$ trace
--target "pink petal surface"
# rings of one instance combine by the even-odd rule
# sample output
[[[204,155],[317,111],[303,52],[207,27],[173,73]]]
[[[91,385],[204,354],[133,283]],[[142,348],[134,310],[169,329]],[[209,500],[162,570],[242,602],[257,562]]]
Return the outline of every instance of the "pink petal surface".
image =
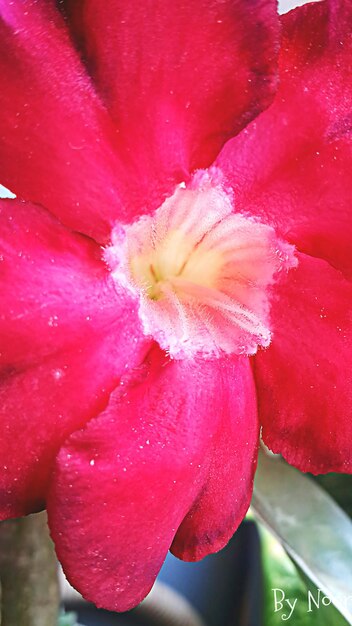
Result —
[[[0,95],[0,159],[1,183],[22,198],[44,205],[67,225],[102,240],[108,239],[111,225],[124,212],[119,196],[123,174],[114,147],[116,130],[99,99],[71,43],[64,20],[51,2],[38,2],[31,0],[0,0],[0,72],[2,80]]]
[[[276,298],[272,306],[273,341],[269,349],[257,354],[255,361],[255,374],[258,393],[259,413],[263,428],[263,441],[275,452],[283,454],[287,461],[302,470],[316,473],[352,471],[351,441],[352,437],[352,369],[351,365],[352,345],[352,285],[324,261],[300,254],[298,267],[290,272],[287,281],[278,286]]]
[[[41,207],[16,200],[0,200],[0,271],[1,293],[0,320],[0,366],[23,367],[37,362],[50,354],[79,341],[88,346],[92,334],[103,331],[118,320],[121,308],[126,310],[130,304],[133,317],[133,304],[126,295],[121,302],[121,293],[117,293],[105,264],[101,259],[103,252],[93,241],[70,231],[64,227]]]
[[[252,494],[254,472],[256,467],[257,450],[259,435],[259,428],[257,416],[257,403],[251,367],[247,358],[241,357],[233,363],[233,371],[227,383],[231,388],[229,395],[231,406],[230,414],[221,414],[217,432],[212,443],[212,457],[206,483],[180,527],[173,542],[171,550],[175,555],[184,560],[194,561],[202,558],[211,552],[218,551],[227,544],[245,515],[249,506]]]
[[[80,3],[68,0],[64,4],[73,34],[100,93],[118,127],[121,154],[133,173],[137,175],[135,192],[143,191],[146,203],[156,209],[160,204],[164,193],[169,192],[172,185],[187,178],[191,170],[209,165],[225,141],[243,128],[253,117],[270,103],[276,83],[276,60],[278,29],[278,21],[275,2],[271,0],[253,0],[250,4],[242,0],[196,0],[192,2],[155,0],[121,2],[114,0],[103,3],[98,0],[86,0]]]
[[[116,291],[101,257],[102,251],[93,241],[66,229],[41,207],[16,200],[2,200],[0,204],[0,277],[2,292],[0,312],[0,390],[1,402],[0,433],[2,470],[0,474],[0,514],[2,518],[20,515],[38,509],[43,503],[53,460],[60,445],[67,436],[103,409],[112,390],[126,370],[140,363],[150,342],[141,331],[135,304],[125,293]]]
[[[237,209],[256,215],[277,228],[278,232],[302,251],[322,258],[351,276],[352,264],[351,246],[352,228],[350,164],[352,160],[351,130],[352,126],[352,67],[351,63],[352,41],[350,35],[352,24],[352,5],[348,1],[343,7],[344,17],[341,21],[330,12],[333,8],[337,9],[337,3],[318,2],[301,7],[283,17],[283,38],[279,63],[280,71],[280,86],[273,105],[225,147],[217,163],[225,171],[229,182],[234,189]]]
[[[44,359],[38,364],[23,371],[12,369],[4,370],[1,375],[0,392],[0,455],[1,461],[0,484],[0,518],[16,517],[38,510],[43,507],[54,458],[60,446],[69,434],[79,428],[105,408],[111,392],[127,369],[140,364],[144,357],[146,345],[142,342],[138,345],[137,330],[134,337],[129,329],[123,333],[124,319],[104,334],[93,334],[85,344],[72,345],[70,348]]]
[[[220,482],[225,473],[212,458],[217,440],[217,430],[228,420],[234,427],[242,425],[242,418],[231,417],[232,410],[242,407],[238,399],[241,389],[237,384],[241,379],[242,364],[236,377],[238,364],[230,361],[170,361],[156,345],[141,369],[114,394],[106,411],[83,430],[72,435],[59,454],[48,504],[49,522],[59,558],[70,581],[88,599],[100,606],[114,610],[126,610],[137,604],[147,593],[152,585],[180,524],[208,480],[214,480],[218,471]],[[219,547],[216,536],[208,550]],[[220,522],[209,515],[209,525]],[[242,478],[238,476],[233,479],[238,484]],[[239,501],[242,497],[242,485],[239,489]],[[219,456],[225,451],[223,446],[218,452]]]

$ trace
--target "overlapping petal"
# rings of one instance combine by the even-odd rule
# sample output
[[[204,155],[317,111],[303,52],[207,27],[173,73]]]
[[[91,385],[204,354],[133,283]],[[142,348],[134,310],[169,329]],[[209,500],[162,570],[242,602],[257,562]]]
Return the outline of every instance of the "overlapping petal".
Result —
[[[181,525],[173,542],[171,550],[175,555],[184,560],[197,560],[219,550],[226,545],[245,516],[251,499],[259,436],[259,425],[257,417],[257,400],[251,367],[248,359],[239,357],[227,382],[230,387],[230,415],[222,413],[217,431],[212,442],[211,460],[205,485]]]
[[[0,94],[0,162],[1,182],[21,198],[42,204],[69,226],[103,241],[108,238],[112,225],[118,216],[123,217],[123,204],[119,197],[122,188],[123,172],[114,146],[116,130],[98,97],[71,43],[64,20],[52,2],[38,2],[31,0],[0,0],[0,71],[2,83]]]
[[[147,345],[142,342],[138,344],[130,329],[123,334],[125,319],[103,333],[95,333],[83,343],[74,344],[65,350],[43,359],[38,364],[21,371],[9,368],[1,372],[0,393],[0,515],[1,519],[23,515],[40,509],[44,504],[49,478],[56,453],[66,437],[73,431],[81,427],[105,407],[111,392],[127,369],[139,365],[143,359]]]
[[[185,180],[193,169],[208,166],[212,161],[225,141],[236,133],[271,102],[276,83],[276,60],[278,29],[276,3],[271,0],[254,0],[250,3],[240,0],[196,0],[192,2],[156,0],[123,2],[116,0],[102,3],[97,0],[86,0],[79,2],[65,0],[64,5],[77,44],[119,130],[120,149],[132,172],[138,172],[138,185],[142,187],[146,202],[158,207],[162,193],[170,192],[171,184]]]
[[[219,487],[224,495],[224,477],[230,466],[220,467],[225,450],[224,444],[217,451],[218,429],[228,422],[231,435],[229,447],[234,444],[233,431],[242,439],[243,411],[247,407],[254,422],[253,401],[244,398],[241,383],[244,379],[253,393],[248,363],[226,361],[170,361],[156,345],[141,370],[114,393],[106,411],[83,430],[71,436],[59,455],[48,505],[49,521],[59,558],[70,581],[89,599],[102,606],[115,610],[125,610],[138,603],[150,589],[181,522],[200,493],[209,492],[202,500],[208,500],[219,476]],[[246,430],[251,454],[236,465],[240,474],[243,469],[245,479],[254,471],[252,434],[256,426]],[[216,535],[216,520],[208,502],[204,507],[209,513],[208,521],[214,525],[211,541],[206,541],[200,519],[200,541],[220,547],[223,543]],[[236,489],[238,495],[240,514],[244,514],[242,476],[237,474],[229,491],[228,501]],[[236,504],[231,503],[222,521],[234,523]],[[209,472],[213,483],[205,485]],[[195,512],[193,527],[198,516]]]
[[[287,280],[278,285],[272,307],[273,342],[268,350],[258,353],[255,360],[255,375],[258,392],[259,412],[263,426],[263,440],[275,452],[281,453],[292,464],[304,471],[323,473],[330,471],[352,473],[352,454],[351,450],[352,424],[352,285],[324,261],[300,254],[298,267],[289,273]]]
[[[102,250],[91,240],[71,232],[40,207],[17,200],[2,200],[0,204],[0,278],[2,293],[0,321],[0,449],[1,464],[0,483],[0,513],[2,518],[30,512],[42,506],[53,459],[61,443],[72,431],[80,427],[104,407],[112,390],[126,369],[140,363],[150,342],[143,335],[133,301],[125,294],[117,292],[101,258]]]
[[[350,167],[352,160],[352,66],[350,62],[352,51],[352,9],[350,1],[343,4],[343,19],[339,18],[337,2],[319,2],[301,7],[283,17],[283,36],[279,61],[280,85],[273,105],[225,147],[217,163],[227,174],[229,183],[236,191],[236,208],[256,215],[277,228],[281,235],[296,245],[302,251],[322,258],[352,277],[352,256],[350,250],[352,230]]]

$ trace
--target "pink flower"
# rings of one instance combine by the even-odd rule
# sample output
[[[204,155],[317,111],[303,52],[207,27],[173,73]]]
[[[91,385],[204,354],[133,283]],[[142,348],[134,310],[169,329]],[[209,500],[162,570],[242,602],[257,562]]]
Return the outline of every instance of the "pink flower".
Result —
[[[261,420],[265,444],[305,472],[351,471],[351,306],[351,201],[351,3],[334,1],[308,5],[284,17],[279,63],[280,83],[275,98],[278,25],[275,1],[214,0],[125,2],[89,0],[60,2],[61,14],[50,1],[0,0],[1,91],[0,142],[1,181],[21,199],[0,201],[0,271],[2,290],[0,317],[2,387],[0,509],[3,520],[38,510],[47,503],[50,526],[60,559],[70,580],[87,598],[104,607],[121,611],[138,603],[150,589],[169,548],[179,557],[193,561],[221,548],[232,535],[249,507]]]

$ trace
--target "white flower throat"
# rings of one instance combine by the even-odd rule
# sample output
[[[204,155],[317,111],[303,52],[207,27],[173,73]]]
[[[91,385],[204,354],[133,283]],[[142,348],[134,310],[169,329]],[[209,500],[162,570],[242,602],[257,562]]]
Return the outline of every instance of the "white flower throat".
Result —
[[[200,354],[204,356],[219,356],[223,354],[254,354],[260,346],[268,346],[271,338],[269,317],[271,288],[280,271],[296,265],[293,247],[280,241],[271,227],[235,212],[231,193],[225,190],[222,184],[207,172],[198,172],[189,186],[181,185],[175,191],[152,216],[145,216],[126,228],[123,239],[117,237],[107,252],[108,263],[113,266],[113,275],[118,284],[127,288],[139,299],[139,313],[145,333],[151,336],[175,358],[191,357]]]

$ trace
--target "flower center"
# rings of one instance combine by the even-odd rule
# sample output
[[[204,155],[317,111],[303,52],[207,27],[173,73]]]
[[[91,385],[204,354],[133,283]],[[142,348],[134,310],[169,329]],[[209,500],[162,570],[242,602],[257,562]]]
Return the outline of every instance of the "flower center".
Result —
[[[176,190],[152,216],[145,216],[126,228],[123,240],[115,241],[107,251],[107,259],[111,266],[113,258],[118,261],[112,272],[115,280],[135,294],[139,301],[139,312],[145,333],[153,336],[170,355],[177,358],[199,354],[206,356],[218,356],[222,354],[254,354],[259,346],[265,347],[270,343],[269,306],[271,288],[280,271],[297,265],[292,246],[279,241],[272,228],[253,219],[234,212],[232,194],[225,190],[217,175],[199,171],[189,186],[181,184]]]
[[[131,274],[135,283],[145,290],[146,295],[150,298],[157,301],[169,297],[170,289],[177,293],[179,300],[184,301],[187,290],[187,283],[192,290],[196,286],[202,286],[210,289],[216,287],[217,279],[223,265],[223,259],[220,249],[208,249],[201,242],[197,243],[180,228],[171,231],[154,247],[131,258],[130,263]]]

